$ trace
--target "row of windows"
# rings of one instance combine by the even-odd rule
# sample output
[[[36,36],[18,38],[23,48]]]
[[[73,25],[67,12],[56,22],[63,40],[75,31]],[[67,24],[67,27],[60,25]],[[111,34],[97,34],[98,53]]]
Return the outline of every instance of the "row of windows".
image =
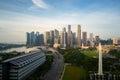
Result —
[[[22,73],[20,76],[18,72],[18,75],[11,75],[10,78],[15,77],[18,78],[18,80],[21,80],[32,71],[37,68],[39,65],[37,64],[33,66],[31,66],[31,69],[28,69],[23,72]],[[19,76],[18,76],[19,75]]]
[[[41,53],[33,53],[37,55],[32,56],[31,54],[31,58],[26,59],[28,58],[26,58],[27,56],[23,58],[10,62],[16,65],[20,65],[18,66],[21,67],[28,64],[33,61],[37,59],[38,58],[43,57],[41,56],[45,56],[45,54]],[[26,60],[21,60],[24,59]],[[30,55],[29,54],[29,56],[30,56]]]
[[[45,62],[45,56],[37,60],[32,63],[31,63],[28,65],[24,67],[17,70],[16,71],[16,68],[14,72],[13,69],[11,69],[10,78],[14,77],[13,78],[16,76],[17,77],[18,76],[19,80],[20,80],[32,71]],[[17,72],[18,75],[16,75],[16,73],[17,71],[18,73]],[[13,71],[13,72],[12,73],[12,71]]]

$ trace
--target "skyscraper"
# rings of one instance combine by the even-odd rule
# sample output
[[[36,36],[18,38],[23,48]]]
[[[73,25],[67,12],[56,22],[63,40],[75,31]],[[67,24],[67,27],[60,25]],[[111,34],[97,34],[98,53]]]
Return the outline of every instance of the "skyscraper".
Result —
[[[43,34],[39,34],[39,32],[33,33],[35,32],[30,32],[32,33],[27,32],[27,40],[26,44],[28,47],[35,46],[39,46],[44,44],[43,41]]]
[[[38,38],[38,46],[44,45],[44,38],[43,34],[39,34],[37,40]]]
[[[67,34],[65,26],[60,33],[60,41],[61,47],[66,47],[67,45]]]
[[[87,44],[87,32],[83,32],[82,35],[82,42],[85,47]]]
[[[30,37],[31,37],[29,32],[25,33],[27,34],[27,38],[26,45],[29,46],[31,45]]]
[[[27,32],[27,40],[26,44],[29,48],[29,46],[34,46],[35,44],[35,36],[34,32],[30,32],[32,33]]]
[[[71,25],[68,25],[68,29],[67,38],[67,45],[68,47],[72,46],[72,36]]]
[[[34,33],[34,32],[29,33],[28,31],[27,33],[27,40],[26,44],[28,47],[35,46],[39,46],[44,44],[43,41],[43,35],[41,34],[39,34],[39,32]]]
[[[50,43],[50,32],[44,32],[44,44],[46,45]]]
[[[59,44],[59,31],[55,29],[54,32],[54,44]]]
[[[63,31],[61,31],[59,32],[60,40],[60,45],[63,46]]]
[[[53,46],[54,42],[54,31],[52,29],[50,32],[50,44],[52,44]]]
[[[94,42],[93,33],[90,33],[90,39],[89,37],[90,46],[93,47],[94,46]]]
[[[71,31],[70,37],[71,35],[70,40],[70,47],[74,46],[73,45],[73,32]]]
[[[81,27],[82,26],[78,25],[77,30],[77,44],[80,48],[81,44]]]
[[[100,42],[100,37],[99,36],[95,36],[95,45],[98,46]]]
[[[76,33],[74,31],[73,36],[73,45],[76,45]]]
[[[31,41],[30,39],[31,43],[31,46],[34,46],[35,44],[35,36],[34,32],[31,32],[31,39],[30,37]]]

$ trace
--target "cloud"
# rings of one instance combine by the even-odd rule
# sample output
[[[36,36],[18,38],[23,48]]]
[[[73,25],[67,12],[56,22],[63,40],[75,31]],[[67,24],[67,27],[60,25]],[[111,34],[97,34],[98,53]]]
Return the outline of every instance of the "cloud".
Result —
[[[95,35],[99,35],[101,39],[102,38],[105,39],[110,37],[112,38],[120,35],[119,31],[120,29],[120,23],[119,25],[120,18],[119,14],[114,13],[110,12],[100,12],[84,13],[80,12],[64,13],[59,13],[58,15],[51,17],[53,18],[42,16],[40,16],[25,14],[15,12],[7,11],[1,11],[0,9],[0,13],[2,13],[2,15],[0,15],[0,30],[1,34],[0,35],[0,42],[8,41],[13,41],[18,40],[18,36],[20,36],[22,37],[19,37],[19,41],[25,42],[26,38],[26,32],[29,31],[27,32],[35,31],[39,31],[40,33],[44,33],[44,31],[47,31],[57,29],[61,31],[63,27],[66,27],[67,29],[67,24],[72,24],[72,31],[75,32],[77,31],[77,24],[81,24],[82,28],[82,32],[84,31],[88,31],[88,37],[90,32],[91,32]],[[9,36],[12,36],[12,38],[9,38]]]
[[[42,0],[32,0],[33,3],[37,6],[44,9],[48,9],[48,5]]]

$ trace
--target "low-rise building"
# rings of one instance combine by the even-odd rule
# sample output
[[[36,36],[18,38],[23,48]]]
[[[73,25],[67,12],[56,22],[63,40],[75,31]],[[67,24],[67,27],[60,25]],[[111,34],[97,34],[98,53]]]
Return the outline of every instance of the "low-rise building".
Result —
[[[46,61],[46,58],[44,53],[39,51],[34,51],[36,52],[33,52],[22,55],[9,59],[8,59],[4,61],[3,60],[2,69],[2,80],[24,80],[29,76],[31,76],[29,75],[33,72]]]

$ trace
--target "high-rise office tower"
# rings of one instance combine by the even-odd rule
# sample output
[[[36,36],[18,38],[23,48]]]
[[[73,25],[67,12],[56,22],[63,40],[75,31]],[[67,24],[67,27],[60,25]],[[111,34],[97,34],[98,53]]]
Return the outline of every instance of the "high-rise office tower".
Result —
[[[59,31],[55,29],[54,32],[54,44],[59,44],[60,43],[60,39],[59,41],[60,38],[59,35]]]
[[[44,36],[45,35],[41,34],[38,36],[39,46],[44,45]]]
[[[89,37],[90,46],[93,47],[94,46],[94,42],[93,33],[90,33],[90,39]]]
[[[73,45],[76,45],[76,33],[74,31],[73,36]]]
[[[69,35],[71,35],[70,40],[70,47],[74,46],[73,45],[73,32],[71,30],[71,34]]]
[[[26,45],[29,46],[31,45],[31,38],[30,40],[31,36],[29,32],[25,33],[27,34],[27,40]]]
[[[77,38],[76,42],[77,40],[77,44],[80,48],[81,44],[81,27],[82,26],[78,25],[77,30]]]
[[[61,47],[66,47],[67,45],[67,35],[66,28],[64,27],[61,32],[60,37],[60,41]]]
[[[35,37],[35,46],[39,46],[39,32],[36,32]]]
[[[60,40],[60,45],[63,46],[63,31],[61,31],[59,32]]]
[[[50,44],[52,44],[53,46],[54,42],[54,31],[52,29],[50,32]]]
[[[31,43],[31,46],[34,46],[35,44],[35,36],[34,32],[31,32],[31,39],[30,37],[31,41],[30,39]]]
[[[95,45],[98,46],[100,42],[100,37],[99,36],[95,36]]]
[[[44,44],[46,45],[50,43],[50,32],[44,32]]]
[[[43,35],[39,34],[39,32],[34,33],[34,32],[29,33],[28,31],[27,33],[27,43],[26,44],[28,47],[33,46],[38,46],[43,45]]]
[[[68,47],[72,46],[72,36],[71,25],[68,25],[68,29],[67,38],[67,45]]]
[[[83,32],[82,35],[82,42],[85,47],[87,44],[87,32]]]

